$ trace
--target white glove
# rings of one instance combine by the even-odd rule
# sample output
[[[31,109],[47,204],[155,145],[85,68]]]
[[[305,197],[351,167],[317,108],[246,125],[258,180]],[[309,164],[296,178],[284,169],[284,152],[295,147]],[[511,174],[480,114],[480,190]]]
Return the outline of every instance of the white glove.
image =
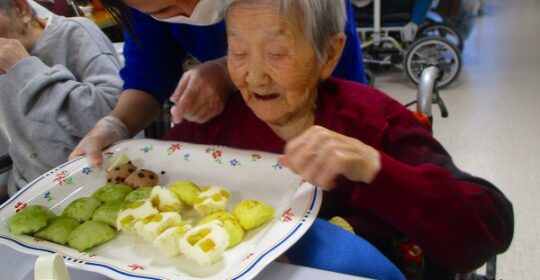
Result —
[[[184,119],[192,122],[201,123],[205,123],[223,111],[228,97],[234,87],[229,75],[224,61],[213,60],[205,62],[190,69],[183,74],[175,91],[169,99],[176,105],[171,108],[171,114],[173,122],[177,124]]]
[[[402,36],[402,40],[406,42],[412,42],[414,39],[419,28],[417,24],[412,22],[408,22],[403,28]]]
[[[93,128],[79,143],[74,150],[69,156],[70,160],[83,155],[87,155],[89,166],[94,167],[99,167],[102,162],[102,150],[117,141],[129,138],[129,131],[123,122],[115,116],[106,116],[98,121]]]

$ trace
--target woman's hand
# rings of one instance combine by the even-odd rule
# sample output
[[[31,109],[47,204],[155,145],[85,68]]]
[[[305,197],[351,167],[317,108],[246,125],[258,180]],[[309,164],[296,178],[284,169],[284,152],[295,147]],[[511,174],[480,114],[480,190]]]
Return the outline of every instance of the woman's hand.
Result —
[[[118,118],[111,116],[106,116],[98,121],[94,127],[79,143],[69,156],[69,160],[73,159],[79,156],[86,155],[88,156],[88,162],[91,167],[97,167],[101,166],[103,160],[102,155],[102,150],[115,142],[129,137],[129,133],[125,125]]]
[[[377,150],[356,139],[345,136],[319,126],[313,126],[294,139],[291,140],[286,144],[284,154],[279,160],[280,163],[299,175],[305,180],[326,190],[332,190],[336,185],[335,179],[341,174],[352,181],[369,183],[373,180],[380,169],[380,155]]]
[[[179,123],[184,119],[194,122],[203,123],[208,121],[222,112],[231,91],[234,87],[226,68],[224,59],[208,61],[185,72],[182,77],[175,91],[169,99],[176,105],[171,108],[172,119],[174,123]]]
[[[0,38],[0,73],[7,73],[11,67],[21,60],[25,58],[30,56],[28,52],[21,42],[16,39],[12,39]]]

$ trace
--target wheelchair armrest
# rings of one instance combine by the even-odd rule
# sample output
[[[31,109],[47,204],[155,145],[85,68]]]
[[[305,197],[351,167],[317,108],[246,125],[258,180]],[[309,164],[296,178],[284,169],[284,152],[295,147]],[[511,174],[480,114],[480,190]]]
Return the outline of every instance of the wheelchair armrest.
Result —
[[[5,155],[1,155],[0,158],[0,174],[2,174],[8,171],[12,168],[12,161],[11,157],[7,154]]]

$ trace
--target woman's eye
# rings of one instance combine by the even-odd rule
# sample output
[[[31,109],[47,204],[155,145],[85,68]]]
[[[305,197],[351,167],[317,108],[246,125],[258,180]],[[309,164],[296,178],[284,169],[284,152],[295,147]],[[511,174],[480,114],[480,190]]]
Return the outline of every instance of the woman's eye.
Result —
[[[242,52],[231,52],[231,55],[236,58],[244,58],[246,55],[246,53]]]
[[[279,59],[284,57],[286,55],[283,53],[268,53],[268,56],[273,59]]]

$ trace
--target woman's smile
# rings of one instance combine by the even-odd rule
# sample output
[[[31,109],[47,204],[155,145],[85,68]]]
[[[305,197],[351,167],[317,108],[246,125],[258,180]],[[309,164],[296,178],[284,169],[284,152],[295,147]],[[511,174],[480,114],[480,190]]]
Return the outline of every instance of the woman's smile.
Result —
[[[272,101],[278,98],[280,95],[279,93],[275,93],[261,94],[254,92],[253,91],[253,96],[254,96],[256,100],[261,101]]]

